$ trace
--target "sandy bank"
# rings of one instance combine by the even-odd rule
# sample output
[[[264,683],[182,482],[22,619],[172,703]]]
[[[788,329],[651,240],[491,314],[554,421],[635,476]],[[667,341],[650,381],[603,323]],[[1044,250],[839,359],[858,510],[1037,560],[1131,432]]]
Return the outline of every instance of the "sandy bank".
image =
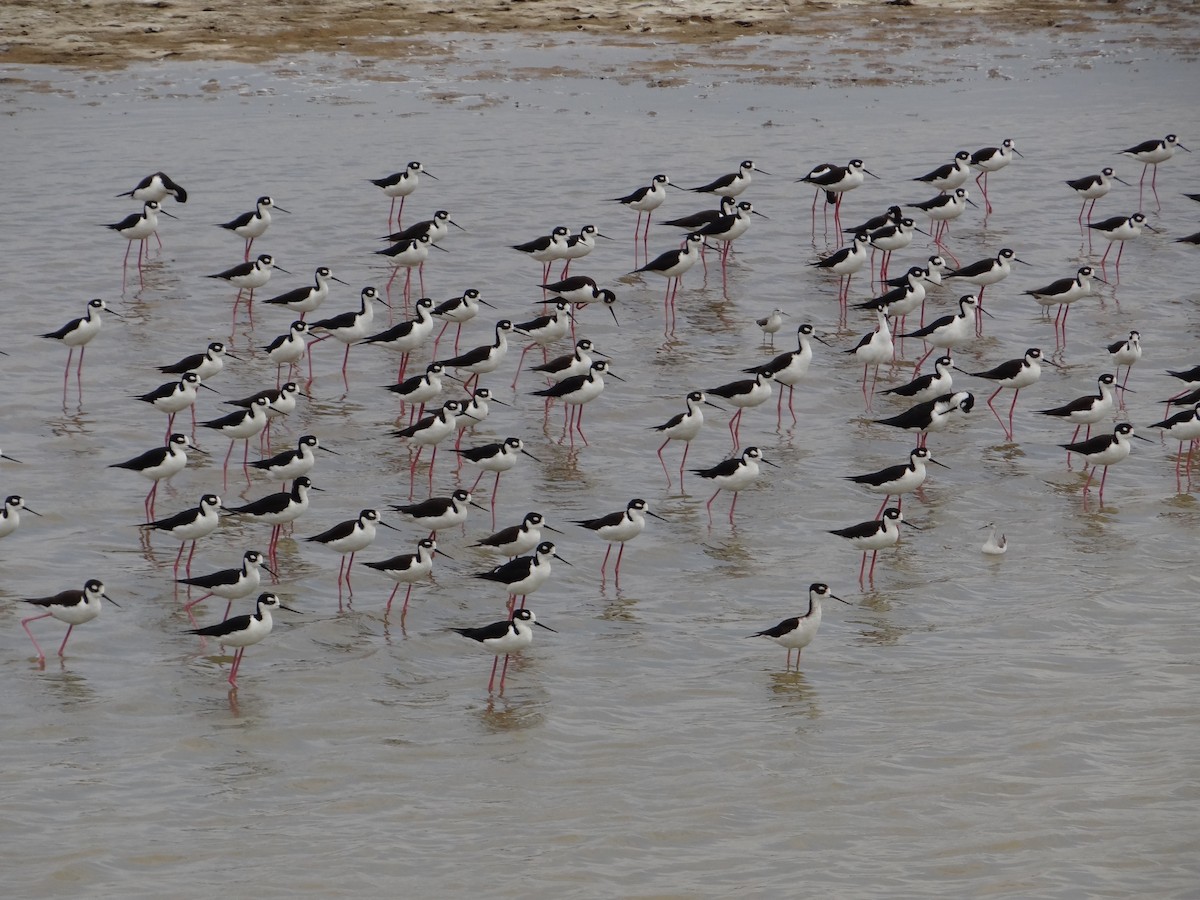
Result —
[[[159,59],[265,61],[281,55],[310,51],[393,57],[423,52],[411,39],[433,33],[544,32],[653,37],[675,44],[709,44],[752,35],[791,35],[823,40],[833,37],[877,45],[899,34],[940,43],[1005,38],[1029,29],[1064,29],[1093,32],[1107,41],[1132,40],[1171,44],[1178,52],[1195,54],[1200,43],[1197,12],[1192,0],[1164,0],[1150,5],[1123,0],[1085,4],[1066,0],[981,0],[972,3],[944,0],[848,0],[842,3],[760,2],[753,0],[693,0],[685,1],[589,0],[588,4],[543,0],[471,0],[462,3],[421,0],[280,0],[268,4],[226,0],[10,0],[0,6],[0,64],[44,64],[105,68]]]

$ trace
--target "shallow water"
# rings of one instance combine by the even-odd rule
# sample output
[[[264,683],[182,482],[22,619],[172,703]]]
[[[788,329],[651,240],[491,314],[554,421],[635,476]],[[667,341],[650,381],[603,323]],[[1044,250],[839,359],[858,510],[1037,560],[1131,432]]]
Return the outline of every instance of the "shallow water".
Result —
[[[1049,41],[1014,50],[1001,78],[947,50],[941,84],[800,89],[696,70],[668,86],[619,78],[484,76],[558,62],[619,68],[647,49],[446,39],[455,61],[417,72],[315,57],[262,68],[161,65],[118,74],[9,70],[0,146],[7,163],[5,405],[2,486],[40,512],[4,541],[0,641],[7,733],[1,829],[12,896],[207,896],[218,883],[263,896],[649,896],[809,893],[828,896],[1187,896],[1195,887],[1197,673],[1191,639],[1197,501],[1175,489],[1174,444],[1141,444],[1086,506],[1058,447],[1071,433],[1031,413],[1089,392],[1109,363],[1103,345],[1139,328],[1147,354],[1130,379],[1129,420],[1147,426],[1178,384],[1162,371],[1196,364],[1195,248],[1172,241],[1197,229],[1200,154],[1180,154],[1160,172],[1162,208],[1094,299],[1075,304],[1055,369],[1021,395],[1014,443],[1005,442],[977,380],[955,376],[980,399],[972,416],[929,443],[944,464],[904,511],[921,528],[881,555],[873,586],[857,586],[858,554],[825,531],[872,517],[879,500],[839,478],[904,460],[913,442],[866,421],[903,408],[881,397],[864,417],[855,363],[839,353],[872,325],[864,316],[837,334],[836,283],[804,265],[838,243],[810,229],[808,190],[792,182],[817,162],[861,156],[878,176],[846,198],[846,224],[927,193],[907,180],[966,150],[1014,137],[1026,157],[992,178],[993,216],[972,211],[954,226],[950,246],[964,263],[1012,245],[1030,265],[987,292],[986,339],[955,355],[973,371],[1055,342],[1052,327],[1020,292],[1074,272],[1088,251],[1063,181],[1112,164],[1130,181],[1138,169],[1113,151],[1177,129],[1187,145],[1196,63],[1120,51],[1072,69]],[[588,221],[617,239],[572,268],[618,286],[620,329],[598,309],[582,313],[580,329],[610,353],[621,376],[585,414],[590,447],[564,448],[557,408],[544,423],[529,374],[512,393],[513,355],[488,383],[508,402],[479,427],[479,441],[519,434],[534,453],[501,481],[499,525],[539,507],[563,530],[552,581],[529,601],[551,627],[511,669],[503,697],[485,693],[489,659],[445,629],[499,618],[501,593],[464,576],[491,563],[467,545],[491,529],[477,509],[465,531],[444,535],[436,585],[418,587],[404,627],[381,619],[390,581],[356,568],[354,603],[339,612],[333,552],[288,539],[280,548],[281,594],[304,614],[278,616],[276,634],[248,651],[237,694],[226,694],[225,670],[189,636],[170,582],[175,542],[138,543],[143,480],[105,467],[156,444],[163,417],[129,398],[164,380],[154,368],[231,335],[231,290],[203,277],[240,261],[241,241],[214,227],[268,193],[287,210],[255,246],[295,274],[275,276],[263,297],[300,285],[322,263],[344,279],[322,313],[353,307],[359,286],[385,280],[372,255],[388,203],[367,181],[416,158],[436,174],[406,204],[406,223],[445,207],[462,226],[426,266],[426,292],[440,301],[474,286],[512,319],[532,315],[538,268],[507,245]],[[776,347],[804,320],[829,337],[796,401],[800,425],[778,430],[769,407],[747,412],[741,437],[779,465],[742,496],[731,528],[723,495],[708,526],[703,485],[666,489],[649,428],[680,410],[687,390],[723,383],[769,355],[752,320],[777,305],[793,314]],[[352,351],[348,392],[337,371],[341,347],[318,346],[311,395],[276,438],[279,447],[310,430],[342,455],[322,459],[312,478],[323,488],[295,535],[312,535],[364,507],[407,499],[406,450],[392,440],[394,356],[371,346]],[[746,194],[765,215],[740,242],[723,292],[718,268],[685,276],[675,335],[663,335],[661,281],[620,280],[633,266],[631,213],[604,202],[664,171],[681,184],[702,184],[749,156],[767,170]],[[160,167],[190,189],[144,274],[121,293],[121,241],[97,227],[130,211],[112,196]],[[95,575],[121,605],[73,634],[66,660],[35,666],[14,599],[74,587]],[[256,303],[254,329],[238,321],[231,362],[199,405],[202,419],[223,413],[219,402],[273,383],[270,363],[248,349],[285,330],[292,317]],[[603,545],[567,522],[612,511],[640,494],[664,517],[629,546],[619,587],[597,576]],[[782,648],[742,637],[803,610],[806,584],[817,579],[840,595],[798,672],[784,672]],[[61,350],[34,337],[78,314],[93,295],[120,309],[88,350],[81,397],[72,377],[63,400]],[[159,491],[160,516],[220,487],[223,440],[198,435],[210,453]],[[201,543],[192,572],[223,568],[266,540],[266,529],[229,525]],[[708,466],[729,454],[725,415],[713,413],[688,462]],[[396,520],[362,560],[411,551],[419,533]],[[1010,537],[1007,557],[983,558],[981,524],[995,520]],[[1136,189],[1119,187],[1096,207],[1098,217],[1136,210]],[[275,487],[233,469],[227,501]],[[674,192],[659,219],[709,205]],[[463,348],[487,341],[491,310],[465,331]],[[52,655],[63,626],[42,621],[31,626]],[[454,486],[452,469],[439,453],[435,493]],[[652,229],[651,253],[673,246],[671,229]],[[940,313],[960,292],[946,287],[930,303]],[[929,252],[914,245],[893,271]]]

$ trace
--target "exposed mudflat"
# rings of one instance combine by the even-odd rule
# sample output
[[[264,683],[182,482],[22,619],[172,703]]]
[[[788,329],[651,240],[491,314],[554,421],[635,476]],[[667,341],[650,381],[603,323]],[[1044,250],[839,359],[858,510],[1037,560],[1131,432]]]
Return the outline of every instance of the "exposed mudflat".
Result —
[[[1070,45],[1142,43],[1188,55],[1200,52],[1200,15],[1191,0],[1170,0],[1149,4],[1126,0],[1089,4],[1059,0],[982,0],[978,2],[863,2],[822,3],[715,0],[640,2],[596,0],[583,4],[513,0],[472,0],[466,3],[341,0],[283,0],[265,5],[227,0],[156,0],[147,3],[130,0],[16,0],[0,5],[0,63],[113,68],[134,62],[167,59],[261,62],[299,52],[348,53],[360,57],[429,59],[445,49],[420,39],[431,34],[527,32],[663,39],[652,63],[665,68],[713,60],[716,45],[747,37],[774,35],[810,38],[823,42],[809,51],[877,55],[979,44],[982,65],[991,51],[1020,43],[1023,33],[1056,30],[1073,37]],[[761,76],[766,79],[793,77],[764,61]],[[734,51],[742,63],[755,64],[753,47]],[[1094,42],[1078,39],[1094,34]]]

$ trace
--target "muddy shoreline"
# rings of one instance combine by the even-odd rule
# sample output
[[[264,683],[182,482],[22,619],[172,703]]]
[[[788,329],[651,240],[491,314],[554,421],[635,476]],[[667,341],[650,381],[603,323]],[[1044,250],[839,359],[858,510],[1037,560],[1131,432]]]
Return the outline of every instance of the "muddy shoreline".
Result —
[[[267,5],[217,0],[153,0],[147,3],[124,0],[13,0],[0,5],[0,63],[17,66],[42,64],[93,69],[123,68],[133,63],[163,60],[266,62],[287,55],[308,52],[350,54],[360,58],[417,59],[438,53],[422,36],[447,33],[486,34],[536,33],[565,38],[583,33],[619,42],[626,38],[652,41],[663,64],[690,60],[704,48],[749,37],[786,36],[821,42],[810,49],[865,50],[926,43],[935,48],[977,43],[983,48],[1018,43],[1023,32],[1059,30],[1074,37],[1092,34],[1097,44],[1143,43],[1191,57],[1200,52],[1200,14],[1189,0],[1167,0],[1147,6],[1128,0],[1087,4],[1057,0],[982,0],[976,3],[927,0],[825,3],[700,0],[644,2],[601,0],[582,5],[545,0],[474,0],[468,3],[337,0],[281,0]]]

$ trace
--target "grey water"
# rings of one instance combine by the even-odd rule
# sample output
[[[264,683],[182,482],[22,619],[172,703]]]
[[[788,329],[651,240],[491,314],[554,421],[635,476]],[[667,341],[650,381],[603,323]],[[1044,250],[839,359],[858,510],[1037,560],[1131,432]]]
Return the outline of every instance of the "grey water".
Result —
[[[1115,151],[1173,131],[1193,146],[1195,61],[1129,47],[1076,65],[1056,40],[1040,39],[1006,54],[1001,78],[950,49],[923,80],[803,88],[695,66],[668,82],[620,75],[651,46],[446,36],[446,63],[305,57],[259,66],[164,63],[116,73],[4,69],[0,92],[5,267],[0,448],[0,488],[41,512],[0,542],[0,706],[4,727],[0,828],[8,896],[407,896],[541,897],[838,896],[1187,897],[1197,889],[1196,493],[1175,482],[1175,446],[1148,429],[1181,384],[1163,371],[1197,364],[1196,247],[1173,242],[1200,223],[1200,153],[1177,153],[1142,200],[1156,229],[1127,245],[1119,273],[1071,310],[1064,346],[1025,291],[1069,274],[1105,249],[1079,230],[1077,201],[1061,182],[1111,166],[1135,185],[1141,168]],[[197,406],[201,420],[224,414],[222,402],[276,383],[259,347],[293,319],[261,303],[232,324],[232,289],[204,277],[241,261],[242,241],[215,227],[269,193],[286,210],[254,245],[294,275],[276,274],[260,299],[304,283],[319,264],[345,280],[317,316],[353,308],[360,286],[387,281],[375,258],[389,203],[369,182],[415,159],[434,173],[405,204],[405,224],[446,208],[462,226],[425,265],[425,293],[440,301],[476,286],[495,307],[464,329],[462,348],[488,342],[493,320],[535,315],[540,269],[508,245],[589,221],[613,238],[571,269],[617,289],[619,326],[594,307],[578,318],[620,375],[585,412],[586,445],[563,443],[561,409],[545,414],[530,372],[511,390],[517,350],[487,382],[504,401],[465,443],[521,436],[533,454],[500,481],[496,527],[543,510],[566,561],[528,602],[550,627],[510,668],[503,695],[485,691],[492,658],[447,629],[502,618],[504,593],[470,576],[496,562],[468,545],[492,530],[489,513],[473,510],[465,530],[441,534],[435,584],[418,585],[405,623],[381,615],[392,582],[356,565],[352,599],[338,607],[337,554],[301,540],[374,505],[391,525],[359,561],[411,551],[421,533],[386,510],[409,499],[408,449],[393,438],[395,355],[356,345],[343,383],[340,345],[318,344],[309,396],[272,437],[277,450],[309,431],[334,450],[311,474],[322,492],[280,547],[278,592],[302,614],[278,614],[273,635],[247,651],[236,692],[227,691],[228,658],[191,638],[171,576],[177,541],[138,538],[146,481],[109,467],[161,441],[165,417],[130,397],[167,380],[154,368],[223,339],[236,355]],[[1028,264],[986,292],[985,337],[955,354],[961,368],[978,371],[1040,345],[1058,365],[1020,395],[1011,443],[985,404],[988,383],[955,374],[979,400],[970,416],[929,441],[942,468],[903,507],[914,525],[860,587],[858,554],[827,531],[871,518],[880,500],[841,478],[905,460],[914,439],[869,422],[904,408],[882,396],[866,411],[850,347],[874,322],[856,311],[839,331],[835,282],[806,265],[841,243],[798,178],[818,163],[860,156],[878,177],[845,196],[846,225],[929,193],[910,179],[953,157],[1008,137],[1025,155],[990,179],[993,215],[972,209],[951,228],[950,248],[964,264],[1011,245]],[[669,489],[649,429],[680,410],[687,391],[721,384],[785,348],[805,320],[827,339],[779,426],[771,403],[745,413],[741,437],[777,464],[729,511],[693,474],[679,487],[680,446],[668,446]],[[633,214],[609,202],[662,172],[687,187],[732,170],[746,157],[765,169],[744,196],[765,214],[736,245],[724,288],[715,256],[683,277],[675,333],[664,333],[661,279],[634,279]],[[1058,447],[1072,432],[1032,412],[1090,392],[1110,363],[1105,345],[1134,329],[1146,345],[1122,413],[1152,440],[1110,471],[1102,505]],[[102,228],[137,207],[113,196],[161,168],[190,190],[122,289],[123,240]],[[50,655],[40,668],[20,624],[26,598],[77,586],[98,576],[121,606],[76,629],[61,662],[54,654],[65,626],[48,619],[30,625]],[[187,508],[209,490],[236,504],[279,488],[256,475],[248,488],[235,450],[226,492],[219,471],[228,442],[198,429],[203,456],[158,492],[159,516]],[[599,576],[604,544],[570,522],[614,511],[638,495],[662,516],[626,549],[619,585]],[[803,611],[813,580],[839,594],[797,671],[784,671],[784,649],[745,636]],[[81,386],[62,379],[66,350],[37,336],[78,315],[94,295],[119,310],[88,348]],[[265,549],[267,529],[229,523],[199,545],[193,573],[233,566],[247,548]],[[711,410],[687,466],[706,467],[730,455],[727,415]],[[1097,205],[1097,218],[1138,210],[1138,189],[1119,186]],[[753,321],[778,305],[792,316],[770,349]],[[879,387],[905,382],[922,346],[911,338]],[[982,556],[985,522],[1008,534],[1007,556]],[[711,203],[674,191],[656,221]],[[434,494],[459,484],[445,448],[434,472]],[[651,225],[651,255],[677,245],[675,230]],[[949,312],[959,289],[932,291],[928,316]],[[922,235],[892,272],[931,252]],[[853,301],[872,295],[864,272],[851,281]],[[202,622],[217,621],[222,608],[210,600],[196,609]]]

